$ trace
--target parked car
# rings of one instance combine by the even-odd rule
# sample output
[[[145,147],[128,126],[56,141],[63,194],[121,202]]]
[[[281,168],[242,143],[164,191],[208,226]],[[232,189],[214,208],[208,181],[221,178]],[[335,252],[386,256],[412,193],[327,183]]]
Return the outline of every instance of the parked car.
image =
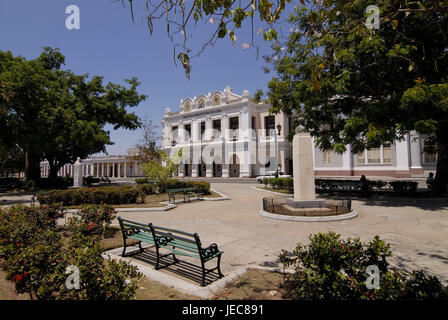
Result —
[[[263,183],[263,179],[268,178],[275,178],[276,176],[276,171],[267,171],[264,175],[258,176],[256,178],[256,182],[259,183]],[[278,171],[278,177],[281,178],[291,178],[291,175],[285,175],[284,172],[280,171]]]

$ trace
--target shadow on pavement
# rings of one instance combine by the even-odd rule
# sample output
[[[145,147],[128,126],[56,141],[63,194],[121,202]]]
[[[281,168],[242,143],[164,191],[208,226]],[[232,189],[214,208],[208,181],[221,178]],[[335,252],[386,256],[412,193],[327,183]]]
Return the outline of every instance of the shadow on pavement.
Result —
[[[198,260],[199,266],[182,260],[177,256],[179,262],[174,264],[174,261],[171,256],[161,258],[159,264],[159,271],[164,270],[168,272],[168,273],[172,273],[192,281],[200,285],[202,277],[202,270],[200,266],[200,261]],[[138,252],[128,256],[134,259],[151,265],[155,267],[156,263],[156,252],[146,247],[142,253]],[[215,281],[219,279],[218,273],[214,271],[207,274],[205,280],[205,284],[206,286]],[[210,264],[216,263],[215,259],[211,261],[210,260]],[[209,268],[212,266],[208,266]]]

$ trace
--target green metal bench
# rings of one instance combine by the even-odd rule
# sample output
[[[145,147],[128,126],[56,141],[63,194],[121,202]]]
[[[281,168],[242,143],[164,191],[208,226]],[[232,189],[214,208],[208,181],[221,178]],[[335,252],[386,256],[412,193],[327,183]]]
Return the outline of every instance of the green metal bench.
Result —
[[[169,203],[175,203],[175,200],[176,196],[180,195],[184,197],[184,201],[190,201],[189,196],[185,194],[184,189],[186,188],[178,188],[174,189],[167,189],[167,191],[169,198]]]
[[[184,194],[185,194],[190,197],[192,196],[196,196],[196,199],[199,200],[203,200],[203,192],[196,190],[196,188],[194,187],[186,187],[188,188],[184,188]]]
[[[175,197],[179,195],[184,197],[184,201],[186,201],[190,202],[192,196],[196,196],[197,201],[198,200],[202,199],[203,201],[203,193],[199,191],[197,191],[195,187],[187,187],[185,188],[167,189],[167,191],[169,198],[169,203],[175,203]]]
[[[221,272],[220,267],[221,258],[223,251],[219,250],[218,246],[214,243],[203,249],[198,233],[193,234],[178,230],[157,226],[150,224],[146,225],[128,220],[118,217],[124,240],[124,247],[122,256],[125,256],[126,246],[126,239],[133,239],[139,241],[140,252],[144,252],[141,245],[142,242],[155,246],[157,259],[155,269],[159,269],[160,259],[172,255],[174,260],[172,264],[179,262],[175,255],[186,256],[201,260],[202,275],[201,286],[205,286],[205,276],[216,269],[220,278],[224,276]],[[217,267],[210,269],[205,268],[205,263],[212,260],[217,257]],[[167,249],[171,253],[161,255],[160,249]]]

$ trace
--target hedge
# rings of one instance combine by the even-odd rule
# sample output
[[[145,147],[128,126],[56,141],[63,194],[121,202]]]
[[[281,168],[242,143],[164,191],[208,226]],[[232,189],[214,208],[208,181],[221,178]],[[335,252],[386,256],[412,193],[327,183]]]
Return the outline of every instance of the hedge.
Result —
[[[380,180],[374,181],[368,180],[369,186],[369,191],[389,191],[391,187],[393,192],[399,194],[409,194],[417,192],[418,182],[414,181],[394,181],[388,182]],[[347,180],[325,179],[315,179],[316,190],[321,191],[361,191],[361,184],[359,180]],[[275,189],[286,189],[292,192],[294,187],[293,182],[293,178],[264,178],[263,182],[265,186],[269,186]]]
[[[59,190],[52,190],[38,195],[37,198],[40,204],[44,205],[47,204],[61,203],[66,206],[85,204],[110,204],[112,205],[136,203],[138,198],[143,195],[149,195],[157,193],[164,193],[168,189],[192,187],[206,195],[210,195],[210,183],[203,181],[182,181],[171,179],[165,183],[149,184],[140,184],[136,186],[122,186],[120,187],[114,186],[87,188]]]
[[[137,199],[140,194],[139,190],[133,186],[123,186],[121,187],[107,187],[87,188],[60,190],[51,190],[45,193],[38,195],[37,197],[40,204],[48,204],[61,203],[65,206],[85,204],[123,204],[136,203]]]

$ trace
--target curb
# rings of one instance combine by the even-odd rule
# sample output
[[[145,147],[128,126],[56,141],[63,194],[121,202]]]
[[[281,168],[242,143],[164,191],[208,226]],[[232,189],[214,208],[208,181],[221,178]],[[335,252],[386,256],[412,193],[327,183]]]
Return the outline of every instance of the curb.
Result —
[[[291,193],[287,194],[289,193],[281,193],[268,190],[260,189],[259,187],[251,186],[250,188],[255,190],[269,193],[285,196],[285,197],[288,196],[293,196],[295,195]]]
[[[198,283],[197,285],[159,271],[154,269],[152,265],[132,261],[121,256],[122,248],[115,248],[102,254],[103,258],[107,259],[107,258],[126,261],[132,265],[137,267],[139,272],[143,273],[148,279],[153,280],[179,291],[189,294],[198,296],[201,298],[208,299],[214,297],[218,292],[224,288],[239,276],[252,269],[260,269],[276,271],[277,269],[255,266],[247,266],[237,269],[237,270],[226,275],[222,278],[213,282],[205,287],[201,287]],[[138,245],[137,246],[129,247],[127,253],[131,253],[139,251]],[[147,248],[150,246],[143,246],[143,248]]]
[[[262,217],[271,218],[271,219],[287,221],[306,222],[330,222],[346,220],[352,219],[358,217],[358,212],[354,211],[344,214],[332,216],[290,216],[270,213],[260,209],[259,213]]]
[[[204,200],[209,201],[217,201],[226,200],[230,200],[230,197],[229,197],[218,191],[214,189],[210,188],[210,190],[222,196],[219,198],[204,198]]]
[[[151,207],[145,208],[146,207],[127,208],[115,208],[115,212],[146,212],[151,211],[166,211],[178,207],[174,204],[169,204],[163,207]],[[67,213],[75,213],[79,211],[79,209],[68,209],[64,211]]]
[[[210,190],[222,196],[218,198],[210,198],[202,197],[204,198],[200,200],[203,201],[215,201],[230,200],[231,198],[211,188],[210,189]],[[176,203],[189,203],[187,202],[186,202],[182,199],[178,199],[173,201]],[[167,204],[168,204],[167,200],[160,203]]]

